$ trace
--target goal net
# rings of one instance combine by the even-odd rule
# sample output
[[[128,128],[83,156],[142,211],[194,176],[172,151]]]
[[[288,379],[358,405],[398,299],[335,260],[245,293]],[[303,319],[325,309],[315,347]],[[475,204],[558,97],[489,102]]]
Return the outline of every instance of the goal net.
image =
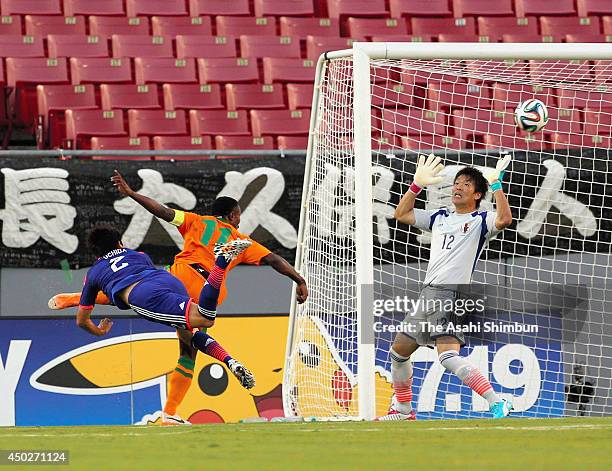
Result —
[[[433,152],[444,159],[443,183],[426,188],[417,199],[417,208],[453,208],[450,200],[453,177],[463,166],[494,167],[498,158],[508,153],[513,158],[502,184],[513,211],[513,224],[487,243],[474,270],[473,284],[482,287],[487,307],[482,315],[492,332],[470,334],[462,353],[488,377],[498,394],[513,401],[516,416],[541,417],[612,414],[612,296],[606,281],[612,278],[611,262],[612,206],[612,164],[610,146],[612,131],[612,45],[386,44],[355,45],[362,52],[338,51],[320,59],[317,72],[296,264],[308,283],[310,296],[303,306],[293,302],[289,326],[283,396],[286,415],[370,419],[386,412],[392,397],[389,350],[398,326],[410,308],[403,300],[417,298],[429,259],[430,234],[394,221],[394,209],[412,181],[418,155]],[[436,350],[422,346],[412,355],[414,403],[418,418],[472,418],[489,416],[487,403],[439,365]],[[551,119],[543,130],[529,135],[514,125],[514,107],[530,97],[545,102]],[[495,209],[490,191],[479,210]]]

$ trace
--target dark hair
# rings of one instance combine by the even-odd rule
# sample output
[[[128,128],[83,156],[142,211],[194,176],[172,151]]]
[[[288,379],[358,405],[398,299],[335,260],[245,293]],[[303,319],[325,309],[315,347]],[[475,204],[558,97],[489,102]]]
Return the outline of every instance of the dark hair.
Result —
[[[473,167],[463,167],[455,176],[453,183],[461,176],[465,176],[466,177],[473,182],[476,192],[481,194],[481,198],[476,201],[476,208],[479,208],[481,202],[484,198],[488,190],[488,183],[486,179],[483,175],[481,171]]]
[[[228,216],[231,212],[239,206],[237,201],[230,197],[223,196],[216,199],[213,204],[212,208],[213,216],[217,216],[224,217]]]
[[[118,248],[119,243],[121,242],[121,235],[117,229],[110,225],[106,224],[97,224],[91,231],[88,236],[88,246],[95,255],[99,257],[104,255],[113,250]]]

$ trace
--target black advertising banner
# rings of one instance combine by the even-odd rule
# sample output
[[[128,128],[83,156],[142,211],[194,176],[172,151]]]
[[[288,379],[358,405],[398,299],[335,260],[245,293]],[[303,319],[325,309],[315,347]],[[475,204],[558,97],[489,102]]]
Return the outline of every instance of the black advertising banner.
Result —
[[[183,243],[175,227],[157,220],[132,200],[117,193],[109,179],[116,167],[133,189],[171,207],[207,215],[213,199],[222,194],[240,200],[243,211],[240,229],[293,263],[298,231],[305,158],[284,158],[250,158],[176,162],[168,161],[108,161],[0,158],[0,261],[2,267],[80,268],[91,265],[93,259],[85,244],[88,230],[98,222],[112,223],[122,231],[124,245],[146,251],[157,264],[169,264]],[[612,228],[612,165],[607,150],[585,150],[582,155],[515,152],[510,169],[503,181],[516,220],[509,230],[489,244],[488,256],[551,255],[559,251],[610,253]],[[374,229],[376,258],[397,263],[411,262],[428,256],[428,236],[397,225],[391,216],[401,194],[407,190],[415,170],[416,155],[376,157],[374,165]],[[317,205],[317,189],[337,194],[335,208],[316,212],[318,234],[343,235],[330,243],[350,244],[355,222],[347,215],[345,184],[352,181],[346,170],[328,166],[313,169],[319,180],[313,187],[313,205]],[[449,203],[452,177],[467,160],[465,155],[448,153],[445,157],[445,183],[437,188],[429,188],[419,198],[419,207],[440,207]],[[498,156],[470,154],[467,158],[477,166],[494,167]],[[493,206],[484,202],[484,210]]]
[[[147,252],[157,264],[170,264],[183,243],[176,227],[158,220],[132,200],[124,197],[115,190],[110,181],[114,169],[118,169],[133,189],[171,207],[207,215],[215,198],[220,194],[237,198],[243,208],[240,230],[292,262],[296,245],[305,158],[247,158],[174,162],[168,161],[109,161],[0,158],[0,228],[2,232],[0,261],[2,267],[80,268],[91,265],[95,258],[87,251],[86,240],[88,231],[98,222],[111,223],[123,232],[123,245]]]

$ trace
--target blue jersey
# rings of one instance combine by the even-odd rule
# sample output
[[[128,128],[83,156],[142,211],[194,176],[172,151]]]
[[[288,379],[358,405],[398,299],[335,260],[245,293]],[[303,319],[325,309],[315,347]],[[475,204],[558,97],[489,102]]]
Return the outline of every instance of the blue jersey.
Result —
[[[86,277],[80,300],[80,307],[90,309],[94,306],[97,293],[101,291],[120,309],[126,310],[130,308],[116,295],[124,289],[134,283],[139,281],[148,276],[162,270],[157,269],[148,255],[129,249],[122,248],[114,250],[99,258],[88,271]]]

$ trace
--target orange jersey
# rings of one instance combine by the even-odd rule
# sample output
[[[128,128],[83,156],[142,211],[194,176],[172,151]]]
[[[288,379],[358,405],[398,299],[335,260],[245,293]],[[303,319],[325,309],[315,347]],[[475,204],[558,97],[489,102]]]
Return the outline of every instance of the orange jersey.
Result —
[[[215,261],[213,250],[215,244],[237,239],[247,239],[252,241],[252,245],[245,250],[234,260],[228,265],[227,272],[239,264],[245,264],[258,265],[263,257],[271,253],[267,248],[240,232],[233,226],[219,218],[211,216],[203,216],[192,213],[175,210],[175,218],[172,222],[178,229],[184,239],[183,250],[175,258],[175,264],[200,264],[207,272],[211,271]],[[225,279],[220,292],[220,302],[226,296]]]

